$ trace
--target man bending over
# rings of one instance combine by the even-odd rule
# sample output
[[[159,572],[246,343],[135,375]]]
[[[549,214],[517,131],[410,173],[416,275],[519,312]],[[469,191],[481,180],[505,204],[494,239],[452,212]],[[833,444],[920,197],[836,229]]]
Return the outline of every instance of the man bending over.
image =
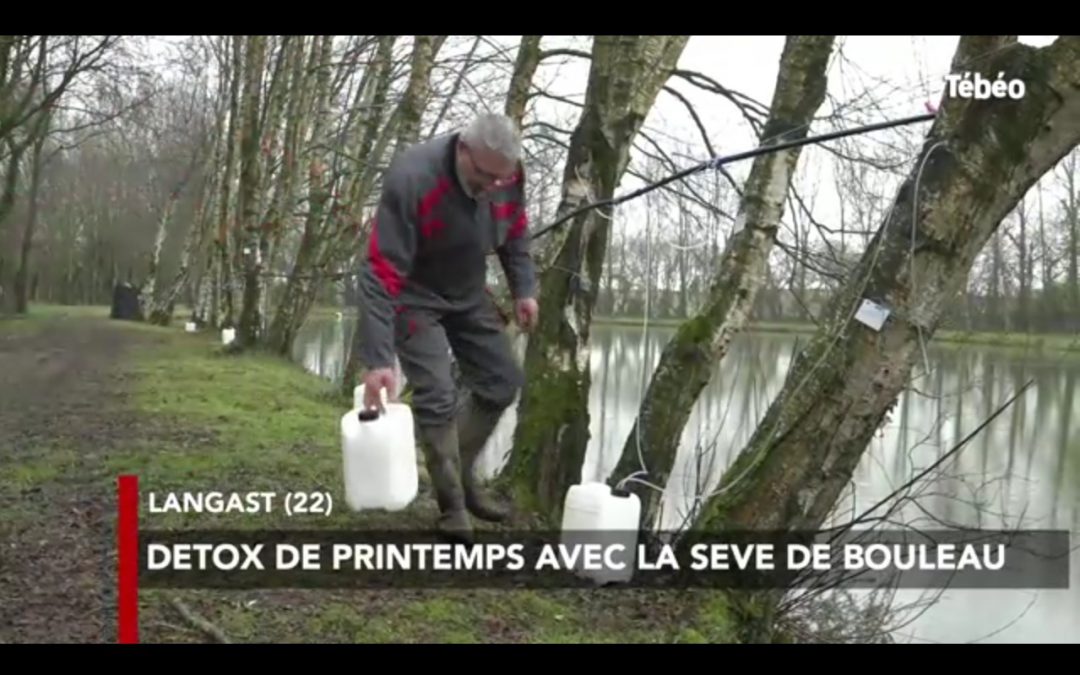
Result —
[[[413,410],[440,511],[437,526],[457,540],[471,541],[472,527],[469,515],[498,523],[510,515],[508,509],[485,496],[479,489],[474,463],[505,409],[512,403],[523,384],[523,374],[517,363],[503,321],[486,290],[487,254],[497,252],[515,302],[516,321],[527,331],[535,325],[538,316],[536,271],[530,256],[520,138],[513,121],[502,115],[481,115],[464,130],[413,145],[396,155],[387,173],[362,271],[360,358],[366,369],[364,404],[368,409],[381,407],[380,390],[386,387],[389,399],[397,391],[393,356],[398,355],[404,376],[413,386]],[[472,396],[460,407],[451,368],[451,349]]]

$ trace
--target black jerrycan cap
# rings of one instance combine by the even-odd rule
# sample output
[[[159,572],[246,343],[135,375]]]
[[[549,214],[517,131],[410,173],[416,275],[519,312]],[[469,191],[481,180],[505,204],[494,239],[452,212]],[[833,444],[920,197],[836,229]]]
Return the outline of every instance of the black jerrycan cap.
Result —
[[[364,422],[372,421],[376,420],[379,416],[379,411],[376,409],[365,409],[367,410],[362,410],[358,413],[358,417],[359,421]]]

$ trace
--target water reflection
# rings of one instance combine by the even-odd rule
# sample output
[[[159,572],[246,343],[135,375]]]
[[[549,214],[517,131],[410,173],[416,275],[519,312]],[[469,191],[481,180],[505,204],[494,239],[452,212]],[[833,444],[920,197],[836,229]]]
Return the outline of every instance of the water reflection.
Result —
[[[1080,361],[1057,354],[1023,354],[998,348],[946,347],[930,349],[932,371],[902,395],[889,420],[871,444],[835,517],[843,522],[886,497],[940,459],[1031,379],[1034,385],[959,452],[937,467],[932,481],[921,483],[893,517],[899,522],[931,529],[939,525],[1067,529],[1080,534],[1080,439],[1077,435],[1078,401],[1075,396]],[[682,440],[682,449],[665,491],[665,522],[681,522],[697,498],[708,495],[723,471],[741,449],[781,386],[798,345],[796,335],[740,335],[694,408]],[[948,641],[1080,641],[1080,561],[1073,559],[1071,591],[950,591],[897,636]],[[651,328],[647,339],[639,328],[600,326],[595,329],[591,361],[593,385],[590,395],[591,437],[581,476],[587,479],[606,479],[618,462],[638,408],[646,374],[651,372],[674,329]],[[312,372],[336,381],[343,367],[343,347],[351,337],[351,320],[310,321],[298,340],[294,357]],[[516,416],[511,408],[482,457],[484,473],[498,473],[510,448]],[[921,592],[898,594],[898,600],[915,600]]]

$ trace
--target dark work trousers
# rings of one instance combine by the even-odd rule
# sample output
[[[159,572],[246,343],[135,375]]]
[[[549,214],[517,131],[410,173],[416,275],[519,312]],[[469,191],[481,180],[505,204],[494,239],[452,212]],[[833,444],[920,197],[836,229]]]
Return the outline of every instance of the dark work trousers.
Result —
[[[513,402],[524,381],[523,373],[515,358],[502,318],[489,298],[484,296],[469,310],[456,313],[442,313],[410,307],[397,315],[395,321],[395,341],[402,372],[413,388],[412,405],[417,424],[422,427],[440,426],[455,420],[458,409],[458,393],[452,374],[451,350],[459,365],[464,383],[475,397],[489,409],[503,410]]]

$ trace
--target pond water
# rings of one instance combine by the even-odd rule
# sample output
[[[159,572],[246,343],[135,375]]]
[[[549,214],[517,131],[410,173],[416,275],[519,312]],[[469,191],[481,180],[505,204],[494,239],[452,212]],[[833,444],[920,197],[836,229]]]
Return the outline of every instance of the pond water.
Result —
[[[933,519],[960,526],[1071,530],[1075,550],[1080,532],[1080,403],[1080,359],[1055,353],[1042,354],[988,347],[933,346],[929,349],[930,375],[920,377],[902,398],[863,459],[840,511],[848,518],[888,495],[941,457],[985,420],[1030,379],[1034,384],[918,489],[918,493],[897,516],[901,524],[920,519],[919,527],[934,529]],[[680,522],[697,495],[707,495],[728,463],[734,459],[782,385],[800,335],[755,334],[738,337],[696,406],[685,433],[679,462],[665,491],[666,522]],[[1073,550],[1070,590],[924,590],[896,592],[895,603],[914,606],[894,637],[901,641],[1080,642],[1080,556]],[[594,329],[590,407],[592,437],[581,473],[584,479],[606,479],[616,465],[637,411],[643,384],[674,329],[653,326],[646,337],[639,327],[600,325]],[[310,320],[297,339],[293,357],[310,372],[337,381],[354,322],[347,318]],[[509,448],[516,416],[509,410],[483,456],[483,472],[493,476],[502,465]]]

